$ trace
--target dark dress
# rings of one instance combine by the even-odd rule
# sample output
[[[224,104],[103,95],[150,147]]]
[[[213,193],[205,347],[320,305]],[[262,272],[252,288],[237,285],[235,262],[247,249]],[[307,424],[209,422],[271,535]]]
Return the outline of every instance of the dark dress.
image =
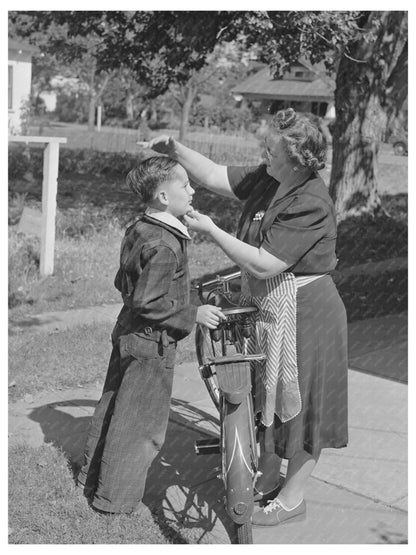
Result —
[[[302,449],[315,456],[325,447],[336,448],[346,446],[348,439],[348,406],[347,385],[348,371],[347,348],[347,324],[345,308],[329,273],[335,268],[336,221],[333,204],[322,179],[315,173],[305,182],[284,194],[279,191],[279,183],[267,174],[265,166],[253,167],[228,167],[228,175],[230,184],[236,196],[245,202],[238,228],[237,237],[247,243],[264,249],[290,265],[287,271],[297,276],[324,275],[297,289],[296,304],[296,349],[299,387],[302,404],[301,413],[283,424],[275,414],[275,450],[280,457],[289,459],[298,451]]]

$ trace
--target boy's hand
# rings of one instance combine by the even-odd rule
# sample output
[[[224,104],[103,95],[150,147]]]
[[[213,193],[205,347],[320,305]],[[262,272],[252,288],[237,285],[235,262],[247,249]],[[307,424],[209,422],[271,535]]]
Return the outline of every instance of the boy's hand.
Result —
[[[205,326],[211,329],[216,329],[219,324],[221,320],[225,320],[226,316],[222,313],[222,309],[213,305],[207,304],[198,307],[197,311],[196,320],[197,323]]]
[[[161,135],[152,139],[153,140],[147,141],[137,142],[138,145],[144,148],[148,148],[160,153],[165,154],[173,158],[176,152],[175,145],[175,140],[170,136],[165,135]]]
[[[208,216],[201,214],[197,211],[193,209],[190,209],[183,218],[186,224],[191,230],[196,231],[202,232],[209,233],[215,225],[211,218]]]

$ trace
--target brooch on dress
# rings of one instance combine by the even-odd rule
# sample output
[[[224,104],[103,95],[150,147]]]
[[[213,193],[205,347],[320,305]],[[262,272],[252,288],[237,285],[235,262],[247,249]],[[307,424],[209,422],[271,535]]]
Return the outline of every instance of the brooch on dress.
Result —
[[[262,210],[256,213],[253,218],[252,221],[261,221],[263,219],[265,212],[266,211]]]

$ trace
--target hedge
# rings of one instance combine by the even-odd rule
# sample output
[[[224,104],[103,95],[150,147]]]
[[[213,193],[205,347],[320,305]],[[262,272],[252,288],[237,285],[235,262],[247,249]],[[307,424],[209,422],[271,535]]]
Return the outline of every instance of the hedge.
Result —
[[[61,148],[59,156],[59,172],[61,176],[73,174],[86,175],[90,174],[111,176],[120,175],[126,175],[137,162],[146,158],[147,156],[144,152],[134,155],[129,153],[115,152],[107,152],[85,149]],[[8,174],[10,179],[16,179],[23,178],[28,171],[36,178],[41,178],[43,174],[43,154],[44,148],[38,145],[29,147],[20,145],[11,145],[8,152]]]

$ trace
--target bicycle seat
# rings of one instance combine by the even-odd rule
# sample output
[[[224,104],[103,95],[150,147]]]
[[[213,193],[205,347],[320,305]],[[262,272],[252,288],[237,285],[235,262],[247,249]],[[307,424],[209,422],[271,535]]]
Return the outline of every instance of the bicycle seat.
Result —
[[[261,353],[255,354],[247,355],[240,353],[235,354],[227,356],[219,357],[209,357],[208,362],[211,366],[212,364],[217,365],[221,365],[225,364],[243,362],[260,361],[266,359],[266,355]]]

